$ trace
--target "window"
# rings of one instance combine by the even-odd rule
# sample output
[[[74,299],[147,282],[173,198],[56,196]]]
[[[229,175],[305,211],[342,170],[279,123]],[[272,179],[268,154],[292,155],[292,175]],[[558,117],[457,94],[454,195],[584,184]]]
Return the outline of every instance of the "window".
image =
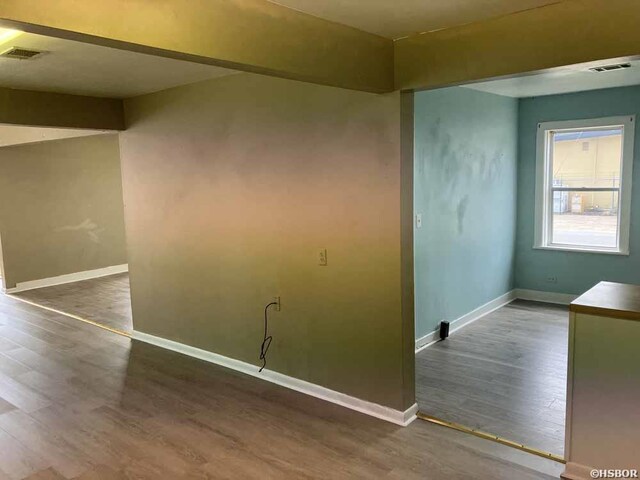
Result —
[[[536,211],[535,248],[622,254],[629,254],[629,230],[631,199],[631,186],[635,116],[539,123],[538,127],[537,146]]]

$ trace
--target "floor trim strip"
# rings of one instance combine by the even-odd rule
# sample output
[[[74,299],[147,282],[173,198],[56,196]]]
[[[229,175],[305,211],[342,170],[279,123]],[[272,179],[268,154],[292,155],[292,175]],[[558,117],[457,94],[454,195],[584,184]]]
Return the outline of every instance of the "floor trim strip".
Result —
[[[112,327],[107,326],[83,317],[46,306],[20,297],[9,293],[5,293],[6,296],[24,303],[61,315],[83,322],[119,335],[131,338],[132,334]]]
[[[478,437],[492,441],[532,454],[555,461],[559,463],[566,464],[566,460],[561,456],[531,447],[488,433],[459,424],[443,420],[423,413],[419,411],[416,415],[418,419],[442,426],[462,432],[471,434]]]

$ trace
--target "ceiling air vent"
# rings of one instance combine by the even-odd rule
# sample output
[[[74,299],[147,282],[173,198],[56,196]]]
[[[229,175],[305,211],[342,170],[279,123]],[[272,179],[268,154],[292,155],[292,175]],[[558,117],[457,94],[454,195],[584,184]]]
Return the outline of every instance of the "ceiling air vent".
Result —
[[[43,51],[29,49],[18,47],[13,47],[1,53],[0,54],[0,58],[9,58],[23,60],[29,60],[34,58],[44,53]]]
[[[612,71],[630,68],[631,67],[631,63],[620,63],[622,64],[617,64],[601,66],[590,68],[589,67],[589,71],[599,73]]]

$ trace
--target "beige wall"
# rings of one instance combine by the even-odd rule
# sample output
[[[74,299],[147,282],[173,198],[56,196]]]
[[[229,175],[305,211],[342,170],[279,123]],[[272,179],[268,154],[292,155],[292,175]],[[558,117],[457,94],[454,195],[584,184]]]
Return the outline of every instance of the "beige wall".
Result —
[[[134,329],[256,364],[263,333],[263,308],[275,295],[281,296],[282,312],[271,312],[270,328],[274,338],[267,361],[269,369],[400,410],[413,404],[413,318],[406,314],[409,334],[403,336],[401,285],[401,164],[400,93],[376,95],[247,74],[207,81],[125,101],[128,130],[120,136],[134,323]],[[318,249],[328,249],[328,266],[318,266]]]
[[[10,289],[18,283],[126,263],[122,193],[118,137],[114,134],[109,134],[0,148],[0,232],[4,264],[5,286]]]

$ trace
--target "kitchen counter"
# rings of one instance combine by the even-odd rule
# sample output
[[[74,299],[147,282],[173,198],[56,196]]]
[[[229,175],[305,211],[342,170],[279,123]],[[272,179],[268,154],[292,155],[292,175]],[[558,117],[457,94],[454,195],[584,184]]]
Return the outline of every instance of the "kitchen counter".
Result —
[[[640,286],[636,285],[623,284],[610,282],[600,282],[581,296],[571,303],[570,308],[571,312],[640,321]]]

